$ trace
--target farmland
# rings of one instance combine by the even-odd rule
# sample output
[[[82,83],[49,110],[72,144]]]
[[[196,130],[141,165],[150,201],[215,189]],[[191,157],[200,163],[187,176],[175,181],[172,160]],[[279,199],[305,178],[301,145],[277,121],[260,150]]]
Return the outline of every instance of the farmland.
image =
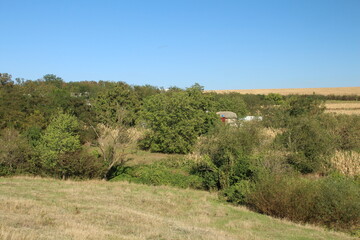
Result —
[[[257,94],[266,95],[270,93],[277,93],[283,95],[291,95],[295,94],[300,95],[309,95],[313,94],[324,95],[360,95],[360,87],[339,87],[335,88],[299,88],[277,89],[252,89],[230,90],[209,90],[205,92],[227,93],[229,93],[234,92],[242,94]]]
[[[325,105],[326,109],[326,112],[330,112],[340,114],[355,114],[359,115],[360,113],[360,101],[327,101]]]
[[[204,92],[214,92],[222,94],[230,93],[251,94],[267,95],[273,93],[284,95],[314,95],[312,94],[327,96],[331,95],[334,96],[351,96],[355,95],[360,96],[360,87],[339,87],[337,88],[301,88],[279,89],[260,89],[238,90],[209,90]],[[349,101],[331,100],[327,100],[325,105],[326,109],[326,112],[330,113],[345,114],[351,115],[352,114],[360,115],[360,101]]]
[[[332,232],[318,227],[296,224],[252,212],[243,207],[236,207],[219,202],[216,194],[202,191],[179,189],[162,186],[157,187],[120,182],[93,181],[64,181],[42,178],[18,177],[14,178],[0,178],[0,239],[145,239],[308,239],[354,239],[349,236],[341,233]]]

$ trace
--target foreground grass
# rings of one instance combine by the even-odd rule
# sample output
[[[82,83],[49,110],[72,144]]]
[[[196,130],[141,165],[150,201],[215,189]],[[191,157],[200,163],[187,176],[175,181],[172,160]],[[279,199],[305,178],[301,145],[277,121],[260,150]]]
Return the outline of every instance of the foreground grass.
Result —
[[[251,212],[241,207],[235,207],[219,202],[215,194],[192,190],[184,190],[168,187],[157,187],[133,184],[124,182],[86,181],[79,182],[37,178],[18,177],[14,178],[0,178],[0,239],[220,239],[351,239],[351,237],[341,233],[330,232],[316,227],[299,225]]]

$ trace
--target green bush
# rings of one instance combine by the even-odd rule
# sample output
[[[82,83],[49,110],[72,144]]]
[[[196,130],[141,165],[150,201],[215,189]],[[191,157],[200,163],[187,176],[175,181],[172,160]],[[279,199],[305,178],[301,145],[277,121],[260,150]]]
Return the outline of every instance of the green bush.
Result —
[[[10,128],[6,128],[0,132],[0,176],[25,173],[31,173],[36,170],[31,158],[33,152],[31,147],[24,136],[21,136],[17,130]]]
[[[242,180],[251,179],[254,175],[252,163],[252,155],[255,149],[260,146],[262,137],[261,126],[258,122],[246,122],[237,127],[227,125],[219,124],[214,130],[201,140],[198,146],[198,152],[205,157],[195,168],[192,172],[196,172],[207,181],[206,185],[209,189],[216,187],[219,189],[224,189]]]
[[[148,165],[141,165],[129,167],[130,166],[119,166],[116,171],[113,175],[114,177],[110,181],[118,181],[125,180],[131,182],[139,183],[158,186],[159,185],[165,185],[178,187],[182,188],[186,188],[203,189],[203,181],[201,177],[195,175],[191,175],[186,168],[172,167],[167,164],[165,160],[160,162],[155,163]]]
[[[246,202],[246,198],[250,192],[251,190],[252,184],[250,181],[246,180],[240,180],[242,181],[236,183],[233,185],[225,189],[221,192],[220,193],[220,197],[224,199],[229,202],[231,202],[237,204],[245,204]]]
[[[360,229],[360,184],[353,179],[339,176],[333,176],[317,179],[307,179],[302,177],[286,176],[267,176],[256,182],[252,191],[246,197],[246,203],[253,209],[261,213],[281,218],[286,218],[293,221],[323,225],[336,230],[349,231],[354,232]]]
[[[208,156],[204,156],[200,161],[193,165],[192,169],[191,169],[190,173],[198,176],[202,178],[203,180],[203,188],[207,190],[216,190],[220,188],[219,175],[219,170],[217,167],[211,160]]]
[[[55,177],[66,179],[69,178],[81,179],[104,178],[107,171],[105,164],[102,158],[93,154],[90,154],[84,151],[77,151],[75,152],[70,152],[59,155],[58,160],[55,167],[51,171],[47,171],[46,173]]]
[[[319,119],[311,117],[312,118],[304,117],[293,118],[285,132],[277,136],[277,141],[281,142],[289,153],[288,162],[294,166],[298,170],[302,173],[311,173],[326,170],[330,156],[334,153],[335,147],[335,140],[333,135],[324,127]]]
[[[338,149],[342,150],[351,151],[351,150],[355,151],[360,152],[360,117],[356,115],[339,115],[335,117],[337,121],[336,124],[335,129],[335,133],[337,137],[337,139]]]

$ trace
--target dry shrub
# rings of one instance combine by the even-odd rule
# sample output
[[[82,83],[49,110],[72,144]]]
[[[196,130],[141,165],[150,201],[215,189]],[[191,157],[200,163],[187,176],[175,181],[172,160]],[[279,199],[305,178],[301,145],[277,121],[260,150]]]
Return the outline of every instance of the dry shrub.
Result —
[[[343,174],[347,175],[352,176],[360,175],[360,153],[352,151],[336,151],[334,155],[331,159],[331,162],[332,166]]]

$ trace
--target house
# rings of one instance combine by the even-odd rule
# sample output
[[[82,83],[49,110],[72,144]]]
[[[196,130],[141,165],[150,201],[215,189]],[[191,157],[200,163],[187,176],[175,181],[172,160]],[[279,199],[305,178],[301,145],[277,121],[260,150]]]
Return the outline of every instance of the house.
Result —
[[[238,119],[237,114],[233,112],[229,111],[219,111],[221,112],[216,112],[217,115],[219,115],[222,121],[222,122],[230,124],[236,124],[236,122]]]

